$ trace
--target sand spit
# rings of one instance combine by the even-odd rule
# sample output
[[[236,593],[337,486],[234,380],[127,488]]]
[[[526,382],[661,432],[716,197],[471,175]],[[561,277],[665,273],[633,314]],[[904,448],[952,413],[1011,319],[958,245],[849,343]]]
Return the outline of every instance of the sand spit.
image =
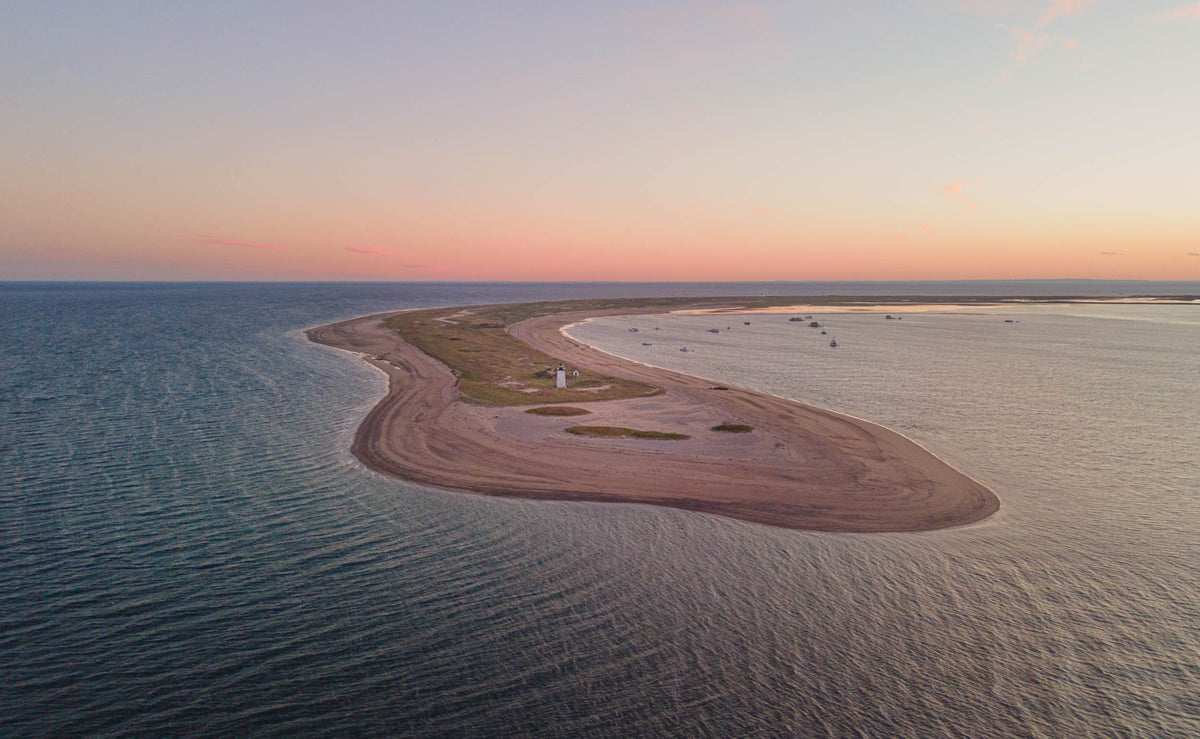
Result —
[[[306,333],[312,341],[357,353],[389,376],[389,391],[360,424],[351,452],[369,468],[407,480],[451,490],[520,498],[657,504],[794,529],[843,532],[922,531],[974,523],[996,512],[1000,502],[988,489],[950,467],[907,438],[876,425],[784,399],[734,387],[716,389],[710,381],[622,360],[572,340],[560,331],[563,326],[600,315],[646,314],[645,308],[542,316],[511,326],[511,335],[572,365],[657,385],[667,391],[655,397],[599,402],[571,401],[592,412],[585,423],[689,434],[684,441],[595,438],[564,433],[580,419],[529,415],[526,407],[490,407],[461,403],[450,368],[404,341],[382,323],[390,314],[374,315],[311,329]],[[719,423],[749,424],[752,433],[730,434],[710,430]]]

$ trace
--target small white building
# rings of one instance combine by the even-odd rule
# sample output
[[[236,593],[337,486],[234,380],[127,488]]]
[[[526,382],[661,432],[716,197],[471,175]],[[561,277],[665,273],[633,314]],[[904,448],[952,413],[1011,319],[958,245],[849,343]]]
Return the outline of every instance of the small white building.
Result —
[[[560,364],[557,369],[556,374],[556,388],[566,388],[566,371],[564,366]]]

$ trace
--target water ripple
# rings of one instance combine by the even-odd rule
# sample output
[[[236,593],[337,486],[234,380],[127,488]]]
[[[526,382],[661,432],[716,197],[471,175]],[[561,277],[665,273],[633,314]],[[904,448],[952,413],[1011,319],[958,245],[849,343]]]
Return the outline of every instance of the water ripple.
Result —
[[[870,536],[805,534],[660,508],[494,499],[429,490],[372,474],[348,458],[349,439],[383,379],[352,357],[306,343],[298,328],[391,306],[534,298],[531,287],[315,287],[167,286],[22,293],[2,306],[15,321],[0,355],[0,481],[0,634],[0,733],[7,735],[304,734],[598,736],[663,735],[708,736],[1194,736],[1200,734],[1200,536],[1194,474],[1200,423],[1185,402],[1200,364],[1195,322],[1110,321],[1096,316],[1022,313],[1020,333],[997,334],[998,317],[907,316],[901,327],[863,317],[838,318],[838,359],[780,341],[792,327],[755,320],[765,339],[729,349],[738,332],[688,338],[697,351],[670,358],[683,369],[809,399],[890,424],[996,488],[1005,500],[1005,514],[985,526],[929,534]],[[617,324],[589,324],[615,351],[629,334]],[[685,318],[663,317],[663,332],[690,331]],[[741,366],[719,367],[722,352]]]

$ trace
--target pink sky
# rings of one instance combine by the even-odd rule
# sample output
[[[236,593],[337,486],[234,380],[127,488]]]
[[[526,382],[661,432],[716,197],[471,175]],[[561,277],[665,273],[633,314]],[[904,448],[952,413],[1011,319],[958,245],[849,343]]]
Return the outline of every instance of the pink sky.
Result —
[[[352,11],[253,3],[123,10],[82,3],[52,3],[13,9],[0,31],[0,78],[7,93],[0,158],[0,279],[781,280],[1036,278],[1200,279],[1200,81],[1200,4],[1181,2],[1112,3],[1100,0],[751,2],[616,2],[585,10],[545,2],[470,3],[438,9],[353,4]]]

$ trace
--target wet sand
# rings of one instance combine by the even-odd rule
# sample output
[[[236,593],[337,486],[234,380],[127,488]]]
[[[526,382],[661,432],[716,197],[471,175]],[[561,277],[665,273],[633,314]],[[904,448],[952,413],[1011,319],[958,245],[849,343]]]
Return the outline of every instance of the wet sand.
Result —
[[[942,462],[911,440],[877,425],[792,401],[740,388],[718,389],[709,381],[620,359],[572,340],[560,331],[563,326],[599,315],[646,314],[645,308],[616,311],[558,314],[531,319],[511,327],[511,335],[567,363],[665,388],[664,395],[626,400],[569,403],[592,411],[592,415],[569,418],[533,416],[523,407],[487,407],[461,402],[451,369],[402,340],[382,323],[392,313],[369,316],[308,330],[310,340],[359,354],[390,377],[388,393],[368,414],[355,434],[351,452],[368,468],[407,480],[448,490],[521,498],[662,505],[795,529],[844,532],[924,531],[979,522],[999,509],[999,501],[990,490]],[[590,438],[565,433],[565,428],[579,423],[687,433],[693,438],[683,441]],[[752,433],[732,434],[710,430],[721,422],[752,425]]]

